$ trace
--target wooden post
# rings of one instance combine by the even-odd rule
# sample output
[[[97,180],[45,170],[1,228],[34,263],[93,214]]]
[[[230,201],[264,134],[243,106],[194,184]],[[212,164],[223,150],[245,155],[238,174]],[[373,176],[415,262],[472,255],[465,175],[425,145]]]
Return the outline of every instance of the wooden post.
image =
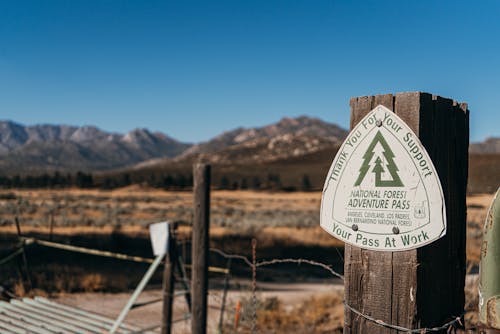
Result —
[[[177,254],[175,254],[175,231],[178,226],[174,223],[169,226],[168,247],[168,251],[165,260],[165,265],[163,277],[163,306],[162,319],[161,334],[170,334],[172,330],[172,321],[174,297],[175,279],[174,274],[174,270],[177,259]]]
[[[206,334],[207,311],[208,273],[209,222],[210,200],[210,165],[202,164],[196,164],[193,169],[194,185],[194,214],[192,238],[192,282],[191,295],[192,315],[191,322],[192,334]]]
[[[410,328],[417,328],[438,326],[453,318],[461,315],[464,307],[466,219],[466,190],[468,169],[469,113],[466,104],[459,104],[452,100],[425,93],[413,92],[352,98],[350,102],[351,110],[351,129],[370,111],[379,104],[383,105],[396,113],[418,135],[434,164],[442,185],[446,206],[447,232],[444,237],[420,249],[398,252],[383,252],[366,250],[346,244],[345,249],[345,297],[346,303],[364,314],[391,324]],[[346,308],[344,334],[399,333],[395,330],[381,327]]]
[[[27,259],[26,252],[25,241],[23,237],[18,217],[16,215],[15,218],[15,223],[19,242],[21,243],[22,251],[22,265],[19,261],[20,274],[21,272],[22,273],[22,267],[24,270],[29,287],[29,291],[33,290],[33,285]],[[21,279],[23,285],[23,289],[27,292],[26,286],[25,286],[23,277],[21,273]]]

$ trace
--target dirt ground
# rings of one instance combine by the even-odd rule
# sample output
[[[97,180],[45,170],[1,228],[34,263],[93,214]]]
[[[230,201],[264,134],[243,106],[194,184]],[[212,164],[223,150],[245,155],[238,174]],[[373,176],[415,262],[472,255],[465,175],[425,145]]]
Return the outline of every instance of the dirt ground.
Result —
[[[304,283],[260,282],[257,285],[257,320],[254,322],[259,333],[285,333],[291,329],[296,333],[341,333],[344,319],[343,294],[343,285],[341,281]],[[254,305],[250,288],[251,281],[240,281],[233,283],[227,295],[226,306],[223,317],[223,332],[230,333],[249,333],[253,323],[253,311]],[[58,302],[101,314],[115,320],[131,295],[130,293],[90,293],[62,294],[56,297]],[[143,328],[153,328],[157,331],[161,321],[162,303],[156,300],[161,299],[161,289],[148,289],[138,298],[137,303],[157,302],[131,310],[125,321]],[[211,288],[208,297],[208,333],[218,333],[219,328],[223,293],[221,289]],[[188,316],[188,308],[185,300],[182,295],[175,298],[173,318],[175,322],[172,333],[185,334],[190,333],[190,320]],[[466,309],[472,309],[478,304],[477,293],[477,285],[478,279],[477,275],[467,275],[466,284]],[[477,323],[477,311],[470,311],[465,316],[467,328]],[[239,322],[236,326],[236,311],[238,302],[241,306]]]
[[[296,307],[305,301],[310,301],[323,299],[327,296],[341,300],[343,293],[343,286],[337,282],[335,284],[322,282],[314,283],[258,283],[257,290],[258,307],[261,318],[257,325],[265,326],[262,319],[263,313],[277,307],[276,302],[284,306],[284,312],[293,312]],[[113,319],[116,318],[130,297],[132,293],[79,293],[77,294],[64,294],[57,297],[58,302],[101,314]],[[227,295],[226,308],[224,315],[224,328],[229,332],[246,332],[251,326],[251,313],[253,309],[252,296],[248,291],[231,289]],[[126,322],[144,328],[160,325],[162,306],[161,302],[157,302],[131,310],[127,317]],[[219,289],[210,289],[208,300],[208,333],[216,333],[219,326],[223,292]],[[175,298],[173,318],[175,322],[173,333],[190,333],[190,320],[185,318],[188,311],[187,304],[182,295]],[[150,301],[158,300],[162,295],[160,289],[151,289],[143,292],[136,303],[144,303]],[[337,319],[336,323],[330,326],[340,328],[343,320],[343,312],[340,306],[332,311]],[[241,302],[240,321],[235,331],[236,303]],[[251,282],[239,281],[239,285],[247,285]]]

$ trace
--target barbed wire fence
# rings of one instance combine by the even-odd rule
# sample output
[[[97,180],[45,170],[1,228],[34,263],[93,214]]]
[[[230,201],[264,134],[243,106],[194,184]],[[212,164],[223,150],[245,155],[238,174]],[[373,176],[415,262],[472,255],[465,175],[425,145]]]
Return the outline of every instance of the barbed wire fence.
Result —
[[[240,254],[231,254],[217,248],[210,248],[209,251],[227,260],[227,268],[213,268],[214,273],[226,274],[225,280],[229,280],[231,272],[231,263],[238,261],[245,265],[251,273],[251,284],[245,288],[238,287],[241,293],[247,292],[251,296],[243,301],[244,305],[241,305],[242,300],[238,300],[236,307],[227,307],[227,292],[230,284],[225,284],[223,290],[218,292],[209,290],[209,301],[216,305],[210,306],[220,310],[220,320],[215,332],[224,333],[224,317],[234,320],[234,329],[237,329],[240,324],[253,334],[259,333],[258,322],[258,314],[259,302],[257,296],[258,287],[257,282],[258,272],[268,267],[283,264],[308,265],[322,269],[333,278],[344,281],[344,276],[333,269],[332,265],[327,264],[314,260],[302,258],[276,258],[257,261],[257,240],[252,238],[251,247],[252,259]],[[25,247],[36,244],[40,246],[61,249],[68,251],[141,263],[151,263],[153,259],[99,250],[47,241],[34,238],[20,237],[21,244],[3,259],[0,259],[0,265],[8,262],[20,255],[25,254]],[[428,328],[407,328],[389,323],[364,313],[343,301],[344,307],[358,316],[378,326],[391,329],[403,333],[431,333],[445,330],[449,331],[459,326],[463,328],[463,317],[466,311],[458,315],[450,315],[450,320],[439,326]],[[190,316],[185,315],[173,322],[178,323],[183,323],[185,328]],[[342,254],[338,250],[338,255],[343,260]],[[181,245],[185,248],[182,241]]]
[[[308,259],[300,258],[286,258],[255,261],[256,241],[254,238],[252,241],[252,261],[243,255],[235,254],[229,254],[217,248],[210,248],[210,251],[218,254],[226,259],[239,260],[248,266],[252,271],[252,284],[251,292],[252,296],[251,301],[252,314],[251,333],[258,333],[257,322],[257,299],[256,294],[257,278],[257,269],[265,267],[280,264],[296,264],[298,265],[305,264],[323,269],[333,277],[344,281],[344,276],[333,269],[331,265]],[[344,307],[365,320],[373,323],[378,326],[391,329],[403,333],[420,333],[418,334],[438,332],[445,330],[449,331],[459,326],[463,328],[463,317],[467,311],[462,312],[462,314],[450,316],[451,320],[446,322],[439,326],[431,327],[413,328],[408,328],[388,323],[380,319],[377,319],[360,311],[343,301]],[[339,257],[343,260],[341,253],[339,252]]]

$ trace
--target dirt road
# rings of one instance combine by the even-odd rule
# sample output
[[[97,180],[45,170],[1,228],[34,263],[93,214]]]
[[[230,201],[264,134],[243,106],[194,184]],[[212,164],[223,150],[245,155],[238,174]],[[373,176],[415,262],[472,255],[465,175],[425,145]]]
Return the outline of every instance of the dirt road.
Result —
[[[260,307],[270,307],[265,305],[278,299],[285,309],[292,309],[306,300],[321,296],[342,294],[343,285],[323,282],[284,284],[280,283],[258,283],[257,299]],[[56,301],[78,307],[85,310],[105,315],[111,318],[116,318],[132,293],[89,293],[67,294],[58,296]],[[226,311],[224,315],[226,324],[234,324],[235,305],[238,300],[242,303],[241,315],[242,327],[249,322],[248,317],[251,313],[252,301],[248,281],[238,281],[236,285],[239,289],[232,288],[228,294]],[[126,320],[127,322],[138,325],[143,328],[147,328],[160,324],[162,307],[161,301],[152,304],[131,310]],[[209,306],[208,333],[216,333],[219,321],[222,293],[221,289],[211,289],[209,295]],[[178,320],[174,327],[174,333],[190,333],[190,320],[182,320],[187,312],[187,306],[185,300],[182,296],[178,296],[175,300],[173,320]],[[161,299],[161,289],[152,289],[143,292],[139,298],[138,303]]]

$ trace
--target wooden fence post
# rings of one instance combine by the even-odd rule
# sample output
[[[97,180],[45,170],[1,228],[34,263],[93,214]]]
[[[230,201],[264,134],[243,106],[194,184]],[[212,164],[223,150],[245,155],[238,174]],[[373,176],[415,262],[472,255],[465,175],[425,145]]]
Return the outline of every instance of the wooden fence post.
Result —
[[[467,105],[448,99],[421,92],[412,92],[352,98],[350,102],[351,110],[351,129],[369,112],[375,107],[380,104],[395,112],[418,136],[433,162],[441,182],[446,203],[447,232],[444,237],[426,246],[413,250],[397,252],[383,252],[366,250],[345,244],[345,297],[346,303],[366,315],[384,322],[409,328],[417,328],[438,326],[462,314],[464,306],[464,295],[466,251],[466,191],[468,168],[469,115]],[[397,334],[397,330],[381,327],[346,308],[344,334]]]
[[[209,224],[210,200],[210,165],[202,164],[197,164],[193,166],[194,188],[194,211],[192,243],[192,282],[191,295],[192,315],[191,322],[192,334],[206,334],[207,312],[208,273]]]
[[[23,288],[25,292],[33,290],[34,286],[33,287],[33,282],[31,278],[30,270],[28,264],[26,253],[25,240],[24,241],[19,221],[17,214],[14,219],[15,221],[16,228],[19,242],[21,243],[22,251],[22,264],[20,260],[18,263],[20,275],[21,281],[22,279]],[[24,268],[25,273],[27,282],[28,282],[29,290],[26,289],[26,287],[22,272]]]
[[[174,297],[175,283],[174,273],[177,260],[178,261],[174,242],[175,240],[175,233],[177,226],[174,222],[173,224],[169,224],[168,249],[165,259],[165,266],[163,276],[163,304],[162,319],[161,334],[170,334],[172,330],[172,321]]]

